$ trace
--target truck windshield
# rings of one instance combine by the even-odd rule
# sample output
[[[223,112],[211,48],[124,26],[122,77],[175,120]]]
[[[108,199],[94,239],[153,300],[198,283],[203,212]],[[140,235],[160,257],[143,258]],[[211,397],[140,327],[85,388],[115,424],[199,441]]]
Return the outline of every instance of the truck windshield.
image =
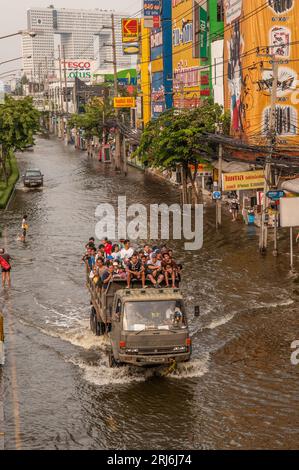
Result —
[[[41,176],[41,172],[39,171],[29,170],[31,171],[27,171],[26,173],[26,177],[39,177]]]
[[[178,329],[187,328],[186,319],[182,303],[181,301],[171,300],[165,301],[146,301],[126,302],[124,308],[123,327],[125,331],[138,331],[154,329],[165,330]]]

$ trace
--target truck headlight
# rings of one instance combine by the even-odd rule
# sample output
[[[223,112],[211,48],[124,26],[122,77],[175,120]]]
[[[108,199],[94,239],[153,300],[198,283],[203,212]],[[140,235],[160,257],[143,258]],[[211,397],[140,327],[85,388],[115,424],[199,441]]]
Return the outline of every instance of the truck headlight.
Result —
[[[139,350],[137,349],[126,349],[126,353],[129,354],[138,354]]]
[[[177,346],[173,348],[173,351],[176,352],[184,352],[186,351],[186,347],[184,346]]]

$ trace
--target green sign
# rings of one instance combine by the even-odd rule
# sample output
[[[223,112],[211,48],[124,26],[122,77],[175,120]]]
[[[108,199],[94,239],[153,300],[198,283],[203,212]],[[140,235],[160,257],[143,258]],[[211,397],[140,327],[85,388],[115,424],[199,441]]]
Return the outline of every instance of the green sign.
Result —
[[[200,57],[203,58],[207,58],[208,56],[208,43],[207,38],[208,40],[207,25],[208,16],[207,12],[204,8],[200,7]]]

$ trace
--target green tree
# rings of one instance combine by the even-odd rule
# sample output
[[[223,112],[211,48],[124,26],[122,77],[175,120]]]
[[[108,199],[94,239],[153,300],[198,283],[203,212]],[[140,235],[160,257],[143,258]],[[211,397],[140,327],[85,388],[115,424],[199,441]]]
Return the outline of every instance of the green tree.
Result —
[[[95,136],[101,137],[103,133],[103,129],[106,128],[104,122],[114,117],[114,111],[108,99],[103,101],[95,97],[86,107],[85,113],[81,114],[76,114],[71,117],[68,124],[69,128],[80,128],[84,130],[86,138],[89,139]]]
[[[20,100],[16,100],[10,96],[6,96],[4,103],[0,105],[0,135],[1,157],[2,176],[6,184],[9,174],[10,164],[9,160],[12,153],[17,150],[22,151],[27,147],[34,144],[34,136],[39,129],[39,123],[40,113],[35,109],[31,98],[27,97]]]
[[[223,113],[223,107],[206,100],[205,103],[200,107],[189,110],[178,111],[173,109],[162,114],[155,120],[152,120],[146,127],[142,136],[140,145],[136,153],[146,166],[157,167],[163,169],[170,169],[175,170],[178,165],[182,168],[184,200],[187,200],[187,183],[191,184],[193,191],[193,196],[195,201],[199,201],[199,196],[195,182],[196,180],[198,163],[210,161],[213,154],[215,155],[216,149],[205,137],[205,133],[215,133],[219,124],[222,123],[224,133],[228,133],[229,127],[229,119],[227,115]]]

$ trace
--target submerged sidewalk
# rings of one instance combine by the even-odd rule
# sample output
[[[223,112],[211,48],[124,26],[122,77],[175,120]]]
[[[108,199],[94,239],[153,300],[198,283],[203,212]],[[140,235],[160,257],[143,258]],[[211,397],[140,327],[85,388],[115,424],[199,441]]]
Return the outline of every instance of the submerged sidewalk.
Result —
[[[4,415],[3,396],[3,370],[0,365],[0,450],[4,450]]]

